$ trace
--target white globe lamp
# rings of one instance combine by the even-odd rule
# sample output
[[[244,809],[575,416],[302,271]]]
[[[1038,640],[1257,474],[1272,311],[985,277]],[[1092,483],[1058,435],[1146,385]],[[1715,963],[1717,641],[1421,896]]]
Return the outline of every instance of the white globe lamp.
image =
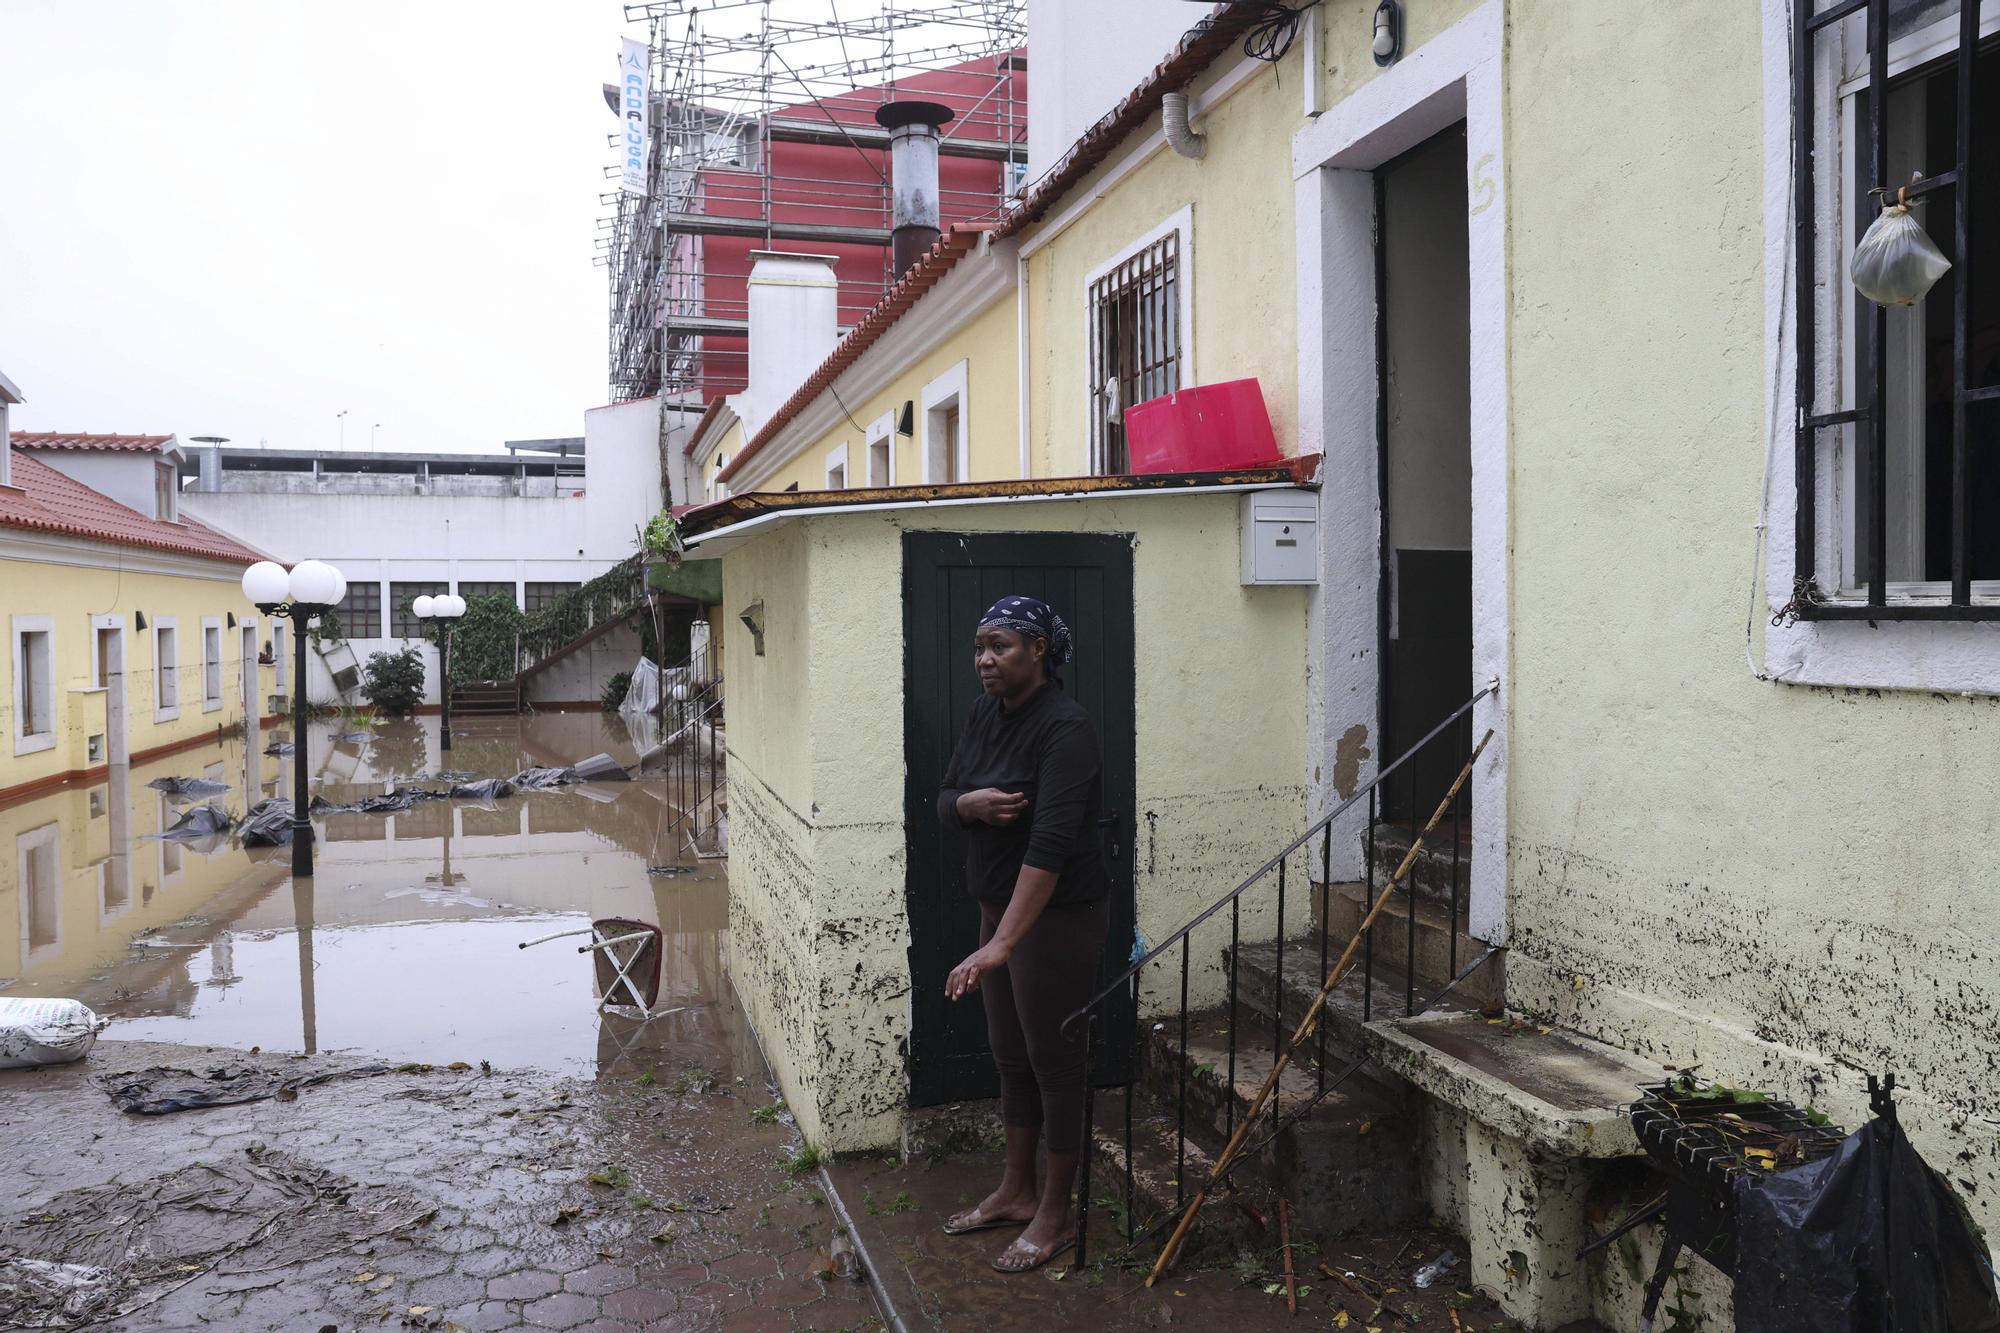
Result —
[[[282,603],[286,600],[289,588],[289,576],[283,566],[271,561],[258,561],[247,568],[242,576],[241,585],[245,596],[253,605],[270,606]]]
[[[330,606],[336,603],[342,587],[342,578],[331,566],[316,560],[305,560],[294,566],[290,575],[290,591],[295,602],[315,606]]]
[[[445,618],[455,619],[464,616],[466,609],[466,604],[463,598],[455,594],[447,594],[438,598],[434,604],[434,613]]]
[[[412,613],[420,619],[431,619],[436,613],[436,598],[430,595],[420,595],[412,602]]]

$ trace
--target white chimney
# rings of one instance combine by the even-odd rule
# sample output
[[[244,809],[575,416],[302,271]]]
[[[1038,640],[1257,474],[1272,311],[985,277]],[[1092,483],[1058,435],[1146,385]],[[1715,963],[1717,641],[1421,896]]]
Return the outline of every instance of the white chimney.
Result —
[[[754,435],[834,350],[838,337],[838,289],[833,256],[753,250],[753,267],[748,280],[748,379],[746,391],[735,400],[747,433]]]
[[[13,485],[10,407],[23,401],[20,390],[4,374],[0,374],[0,487]]]

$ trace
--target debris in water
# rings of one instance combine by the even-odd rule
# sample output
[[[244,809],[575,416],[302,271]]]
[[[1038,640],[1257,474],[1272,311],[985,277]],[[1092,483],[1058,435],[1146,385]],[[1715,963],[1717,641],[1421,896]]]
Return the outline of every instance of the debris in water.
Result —
[[[206,779],[173,776],[154,779],[146,784],[150,788],[157,790],[171,798],[196,799],[221,794],[230,790],[227,785]]]

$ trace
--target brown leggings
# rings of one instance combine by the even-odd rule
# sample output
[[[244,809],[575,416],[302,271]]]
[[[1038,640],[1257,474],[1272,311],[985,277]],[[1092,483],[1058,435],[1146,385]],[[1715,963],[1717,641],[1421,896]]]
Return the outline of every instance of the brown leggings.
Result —
[[[1084,1025],[1080,1020],[1066,1036],[1061,1022],[1089,1001],[1097,980],[1098,964],[1109,925],[1109,897],[1092,904],[1045,908],[1014,949],[1008,964],[987,974],[981,982],[990,1045],[1000,1077],[1003,1122],[1006,1126],[1043,1128],[1050,1153],[1079,1152],[1086,1081]],[[988,943],[999,923],[1004,907],[981,902],[980,945]]]

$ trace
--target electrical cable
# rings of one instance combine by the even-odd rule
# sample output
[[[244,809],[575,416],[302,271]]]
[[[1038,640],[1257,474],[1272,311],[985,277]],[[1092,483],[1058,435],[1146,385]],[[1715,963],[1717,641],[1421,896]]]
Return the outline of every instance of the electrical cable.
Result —
[[[1245,32],[1243,51],[1247,57],[1272,63],[1282,60],[1296,40],[1303,16],[1321,0],[1309,0],[1295,8],[1280,0],[1233,0],[1233,8],[1249,8],[1259,13]],[[1198,32],[1209,32],[1221,14],[1217,12],[1203,19],[1195,27]]]

